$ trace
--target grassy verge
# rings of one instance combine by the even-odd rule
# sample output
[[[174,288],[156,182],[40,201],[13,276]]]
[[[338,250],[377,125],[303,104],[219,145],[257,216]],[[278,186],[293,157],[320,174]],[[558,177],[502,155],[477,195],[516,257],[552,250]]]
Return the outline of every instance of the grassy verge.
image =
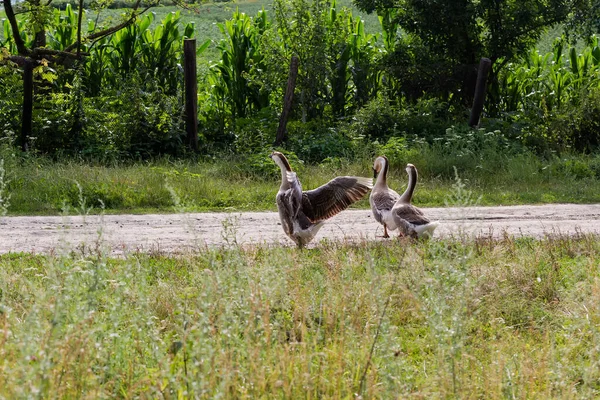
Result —
[[[3,203],[9,215],[55,215],[70,210],[77,213],[84,200],[91,213],[135,213],[187,211],[242,211],[275,210],[274,198],[278,189],[280,176],[276,167],[266,155],[207,159],[199,161],[184,160],[172,161],[168,160],[123,164],[101,165],[72,161],[56,162],[34,157],[21,159],[4,152],[4,174],[0,176],[0,198],[8,199],[8,207]],[[532,156],[519,155],[469,159],[453,158],[429,151],[395,159],[389,177],[389,186],[401,192],[406,186],[405,162],[413,162],[420,170],[420,179],[413,202],[420,206],[444,206],[453,190],[456,174],[460,177],[465,186],[482,205],[505,205],[543,203],[600,203],[600,158],[588,156],[570,157],[545,161]],[[370,156],[351,160],[337,160],[317,165],[294,164],[305,189],[315,188],[337,175],[353,175],[372,176]],[[368,208],[368,199],[364,199],[354,207]]]
[[[506,238],[501,241],[456,239],[423,243],[372,242],[359,244],[327,243],[310,250],[265,247],[213,249],[177,258],[137,254],[119,260],[107,258],[101,253],[86,256],[10,254],[0,258],[0,398],[50,397],[253,398],[275,397],[294,398],[455,398],[590,398],[600,396],[600,269],[600,239],[597,235],[539,240]]]

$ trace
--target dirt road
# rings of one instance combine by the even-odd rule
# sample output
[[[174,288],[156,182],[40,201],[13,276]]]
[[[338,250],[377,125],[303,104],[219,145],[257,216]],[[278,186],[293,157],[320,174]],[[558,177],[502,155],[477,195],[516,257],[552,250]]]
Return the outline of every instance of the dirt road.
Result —
[[[200,249],[206,246],[234,244],[273,244],[289,246],[293,244],[283,233],[276,212],[248,212],[244,213],[210,213],[83,216],[65,217],[0,217],[0,253],[17,252],[45,253],[87,249],[92,250],[100,245],[114,256],[136,251],[176,253]],[[505,232],[512,235],[541,237],[548,234],[600,233],[600,205],[562,205],[448,208],[423,208],[424,212],[433,220],[441,221],[434,237],[441,237],[460,233],[472,235],[501,235]],[[318,245],[319,240],[381,240],[382,228],[367,210],[347,210],[328,221],[320,231],[312,245]]]

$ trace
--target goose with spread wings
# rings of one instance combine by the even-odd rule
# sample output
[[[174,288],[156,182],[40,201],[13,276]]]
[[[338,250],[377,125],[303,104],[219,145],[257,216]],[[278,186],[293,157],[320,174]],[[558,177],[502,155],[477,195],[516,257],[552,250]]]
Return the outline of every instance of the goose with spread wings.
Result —
[[[292,169],[287,159],[282,153],[274,151],[270,156],[276,164],[280,167],[282,180],[279,190],[276,196],[276,201],[282,226],[285,233],[301,248],[313,239],[326,220],[330,218],[349,207],[353,203],[363,198],[373,186],[371,178],[348,176],[340,176],[317,188],[312,190],[303,191],[301,184],[296,174]]]

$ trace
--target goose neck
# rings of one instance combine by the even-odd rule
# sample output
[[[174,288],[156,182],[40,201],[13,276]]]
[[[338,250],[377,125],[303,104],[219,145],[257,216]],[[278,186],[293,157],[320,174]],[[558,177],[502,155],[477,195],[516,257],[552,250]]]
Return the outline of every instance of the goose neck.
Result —
[[[408,183],[407,187],[405,191],[401,196],[400,200],[399,201],[406,203],[410,203],[412,199],[413,194],[417,181],[417,173],[415,169],[414,168],[409,170],[408,177]]]

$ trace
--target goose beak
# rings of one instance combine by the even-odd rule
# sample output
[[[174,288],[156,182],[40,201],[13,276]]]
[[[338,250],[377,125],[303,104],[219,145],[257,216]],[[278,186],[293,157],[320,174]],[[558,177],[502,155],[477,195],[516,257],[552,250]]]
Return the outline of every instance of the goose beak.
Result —
[[[376,169],[374,168],[372,168],[373,172],[373,178],[376,179],[378,174]]]

